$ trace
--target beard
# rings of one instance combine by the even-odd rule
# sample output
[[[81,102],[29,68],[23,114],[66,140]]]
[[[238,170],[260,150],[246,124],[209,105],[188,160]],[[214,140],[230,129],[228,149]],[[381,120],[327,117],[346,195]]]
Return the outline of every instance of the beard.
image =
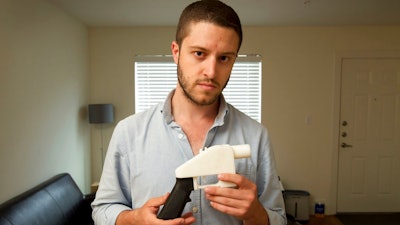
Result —
[[[228,82],[229,81],[226,82],[220,92],[216,93],[207,92],[203,94],[207,96],[207,98],[201,97],[203,98],[196,97],[196,94],[192,91],[190,82],[186,79],[183,71],[178,61],[177,70],[178,78],[178,82],[183,91],[184,94],[188,100],[189,100],[196,105],[201,106],[206,106],[211,105],[218,101],[223,89],[224,89]],[[206,82],[211,83],[217,87],[221,87],[218,83],[211,79],[200,79],[195,81],[194,84],[196,84],[202,82]]]

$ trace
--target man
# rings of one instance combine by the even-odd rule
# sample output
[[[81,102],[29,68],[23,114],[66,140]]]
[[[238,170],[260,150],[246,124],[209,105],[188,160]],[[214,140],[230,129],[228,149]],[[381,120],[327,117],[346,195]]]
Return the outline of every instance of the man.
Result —
[[[203,0],[191,4],[182,12],[177,29],[176,38],[171,47],[175,63],[178,65],[178,83],[175,90],[171,92],[164,103],[155,106],[145,112],[131,116],[118,123],[111,139],[98,191],[93,205],[93,218],[97,224],[156,224],[160,225],[191,224],[228,225],[243,224],[248,225],[267,224],[280,225],[286,223],[284,204],[275,167],[274,157],[270,145],[267,132],[265,128],[227,103],[221,93],[228,81],[242,41],[242,31],[239,18],[232,8],[217,0]],[[220,144],[249,144],[251,148],[251,158],[241,160],[235,164],[237,174],[219,174],[217,178],[208,176],[201,179],[202,184],[215,183],[215,179],[235,183],[237,188],[208,187],[203,190],[193,191],[190,197],[192,201],[187,203],[182,217],[170,220],[157,220],[157,213],[165,202],[175,182],[175,169],[198,153],[201,148]]]

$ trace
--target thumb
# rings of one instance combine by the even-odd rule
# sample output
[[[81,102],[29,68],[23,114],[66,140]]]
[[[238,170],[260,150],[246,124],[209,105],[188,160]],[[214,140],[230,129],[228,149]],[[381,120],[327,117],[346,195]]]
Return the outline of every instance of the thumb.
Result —
[[[147,206],[154,207],[158,207],[164,204],[166,201],[169,195],[169,193],[166,194],[162,196],[156,197],[149,200],[145,205]]]

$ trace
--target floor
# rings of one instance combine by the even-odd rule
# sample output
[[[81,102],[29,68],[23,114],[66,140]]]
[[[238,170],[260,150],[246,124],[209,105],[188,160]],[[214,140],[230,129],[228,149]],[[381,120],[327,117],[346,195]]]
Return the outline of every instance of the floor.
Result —
[[[318,218],[314,216],[311,215],[308,223],[302,225],[343,225],[335,216],[331,215],[325,216],[322,218]]]
[[[398,213],[355,213],[339,214],[335,216],[345,225],[399,225],[400,223],[400,212]]]

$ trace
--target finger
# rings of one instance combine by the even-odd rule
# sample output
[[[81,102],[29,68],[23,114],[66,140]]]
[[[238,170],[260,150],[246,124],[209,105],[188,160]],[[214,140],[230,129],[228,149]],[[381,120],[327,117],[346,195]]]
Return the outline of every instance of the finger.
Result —
[[[174,219],[166,220],[162,220],[162,223],[159,224],[172,225],[184,225],[185,223],[185,219],[183,218],[176,218]]]
[[[248,208],[256,198],[256,196],[254,192],[249,190],[242,190],[226,188],[211,188],[205,191],[206,195],[206,197],[210,202],[214,202],[223,205],[235,208]]]
[[[223,205],[233,207],[241,207],[242,203],[243,200],[239,199],[229,198],[230,197],[214,196],[209,196],[207,199],[211,202],[217,203]]]
[[[187,225],[191,224],[195,222],[195,219],[191,213],[188,213],[179,218],[171,219],[166,220],[158,219],[157,224],[162,225]]]
[[[218,196],[212,196],[209,198],[211,207],[219,211],[236,217],[241,218],[249,213],[251,210],[253,203],[252,197],[250,197],[250,199],[243,198],[237,199],[239,198],[230,198]]]
[[[210,203],[211,207],[218,211],[219,211],[223,213],[231,215],[237,217],[243,214],[244,210],[241,208],[237,208],[239,207],[229,205],[221,204],[217,202],[211,201]]]
[[[164,204],[166,201],[169,195],[169,193],[166,194],[162,196],[156,197],[149,200],[145,203],[145,206],[154,207],[158,207]]]
[[[248,179],[241,175],[237,174],[236,174],[222,173],[224,174],[219,174],[218,177],[219,180],[229,182],[236,184],[238,188],[246,188],[246,186],[251,185],[252,182],[248,180]]]
[[[209,187],[208,187],[204,189],[206,196],[209,200],[212,197],[220,196],[221,197],[236,199],[242,199],[246,198],[242,195],[244,195],[244,190],[235,189],[231,188],[210,187]]]

